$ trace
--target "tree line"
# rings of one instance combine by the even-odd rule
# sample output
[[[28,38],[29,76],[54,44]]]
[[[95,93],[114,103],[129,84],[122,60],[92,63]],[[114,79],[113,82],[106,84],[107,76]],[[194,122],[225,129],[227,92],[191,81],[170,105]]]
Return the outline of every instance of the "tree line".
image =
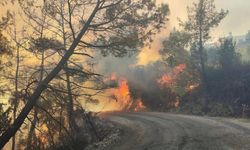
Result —
[[[161,51],[163,58],[170,66],[175,66],[183,63],[187,65],[186,69],[178,80],[173,91],[179,95],[180,105],[178,108],[174,108],[173,111],[181,112],[199,115],[226,116],[245,117],[249,117],[249,103],[248,99],[249,87],[248,89],[249,81],[249,63],[241,59],[242,54],[237,47],[237,43],[232,34],[221,38],[217,41],[211,43],[211,36],[210,36],[212,29],[218,26],[220,22],[224,19],[229,12],[225,10],[217,11],[213,0],[201,0],[192,6],[187,8],[188,20],[187,22],[180,21],[181,29],[172,31],[167,39],[163,43],[163,48]],[[249,42],[247,33],[245,42]]]

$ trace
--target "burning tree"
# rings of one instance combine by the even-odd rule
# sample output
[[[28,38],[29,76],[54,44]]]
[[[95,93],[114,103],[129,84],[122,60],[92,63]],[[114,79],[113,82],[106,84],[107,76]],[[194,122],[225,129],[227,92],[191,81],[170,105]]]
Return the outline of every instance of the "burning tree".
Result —
[[[105,81],[107,85],[108,84],[110,88],[107,89],[105,93],[109,96],[108,97],[113,105],[110,109],[116,111],[140,111],[145,110],[146,107],[144,105],[142,101],[139,97],[135,97],[135,96],[133,88],[126,77],[117,75],[117,73],[111,73],[111,75],[103,81]]]
[[[173,68],[173,70],[170,74],[166,74],[164,75],[159,79],[156,81],[162,86],[170,86],[174,84],[175,81],[176,83],[177,78],[178,80],[179,75],[185,71],[186,66],[185,64],[181,64]]]

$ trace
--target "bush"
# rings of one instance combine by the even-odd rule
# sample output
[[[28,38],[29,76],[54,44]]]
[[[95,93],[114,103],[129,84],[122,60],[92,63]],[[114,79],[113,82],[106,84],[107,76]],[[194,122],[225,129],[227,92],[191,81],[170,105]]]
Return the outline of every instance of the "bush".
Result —
[[[212,103],[208,105],[209,112],[208,113],[209,116],[224,116],[222,117],[232,116],[234,112],[232,107],[228,105],[221,103]]]
[[[184,113],[196,115],[205,115],[204,109],[205,107],[205,101],[206,99],[202,93],[200,89],[201,88],[198,88],[188,93],[182,98],[180,107],[180,111]]]

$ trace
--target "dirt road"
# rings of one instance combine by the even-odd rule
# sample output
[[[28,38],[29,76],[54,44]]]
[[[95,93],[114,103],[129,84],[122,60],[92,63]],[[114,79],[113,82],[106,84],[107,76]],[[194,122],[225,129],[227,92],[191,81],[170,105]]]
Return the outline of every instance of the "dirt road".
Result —
[[[202,117],[179,115],[160,113],[147,112],[143,113],[131,113],[113,114],[107,118],[118,125],[122,127],[122,140],[110,149],[115,150],[250,150],[250,124],[231,119],[212,118],[208,117]]]

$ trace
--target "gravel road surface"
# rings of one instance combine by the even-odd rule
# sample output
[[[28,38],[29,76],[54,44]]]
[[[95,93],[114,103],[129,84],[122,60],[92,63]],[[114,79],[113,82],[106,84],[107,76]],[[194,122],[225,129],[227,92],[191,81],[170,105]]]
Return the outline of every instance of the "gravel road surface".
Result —
[[[149,112],[141,112],[139,113],[120,113],[112,114],[108,115],[108,119],[116,124],[122,129],[121,138],[120,142],[118,142],[111,148],[108,150],[250,150],[250,123],[246,123],[233,119],[202,117],[183,115],[179,115],[163,113]]]

